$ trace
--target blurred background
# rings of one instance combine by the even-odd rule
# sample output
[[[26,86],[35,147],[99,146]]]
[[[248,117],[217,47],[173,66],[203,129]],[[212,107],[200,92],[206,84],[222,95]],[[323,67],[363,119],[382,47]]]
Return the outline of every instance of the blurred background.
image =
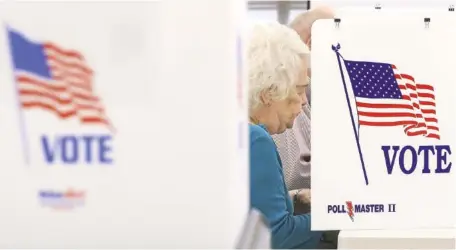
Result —
[[[311,0],[307,1],[248,1],[248,22],[256,22],[276,20],[283,24],[289,23],[294,17],[300,13],[309,9],[310,8]]]
[[[268,21],[276,20],[283,24],[287,24],[300,13],[318,5],[325,5],[330,6],[336,10],[337,12],[345,8],[373,8],[377,5],[390,9],[395,8],[404,9],[424,9],[428,10],[435,9],[441,9],[445,10],[449,5],[454,5],[454,0],[442,0],[424,1],[410,0],[392,1],[370,0],[311,0],[289,1],[264,1],[252,0],[248,2],[248,18],[249,22]]]

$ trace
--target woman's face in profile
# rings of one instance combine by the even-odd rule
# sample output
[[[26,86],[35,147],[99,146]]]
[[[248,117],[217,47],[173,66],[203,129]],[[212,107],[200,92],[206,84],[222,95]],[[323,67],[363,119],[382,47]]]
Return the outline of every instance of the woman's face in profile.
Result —
[[[296,91],[293,91],[286,99],[277,101],[273,103],[272,108],[275,112],[276,116],[277,128],[277,133],[283,133],[287,129],[293,128],[294,119],[298,116],[301,111],[302,107],[302,98],[298,95]]]
[[[307,103],[306,93],[306,89],[309,84],[307,74],[307,68],[301,71],[300,75],[294,89],[291,90],[287,98],[279,101],[274,105],[277,113],[277,117],[280,125],[279,133],[284,131],[293,127],[294,121],[301,111],[303,105]]]

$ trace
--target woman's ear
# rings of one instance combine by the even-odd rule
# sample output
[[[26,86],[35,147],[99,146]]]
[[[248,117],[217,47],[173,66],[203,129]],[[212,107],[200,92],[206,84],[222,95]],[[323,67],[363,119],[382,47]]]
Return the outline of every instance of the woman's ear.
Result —
[[[263,105],[268,106],[272,105],[271,104],[272,99],[271,96],[270,92],[267,90],[265,90],[261,92],[260,99],[263,104]]]

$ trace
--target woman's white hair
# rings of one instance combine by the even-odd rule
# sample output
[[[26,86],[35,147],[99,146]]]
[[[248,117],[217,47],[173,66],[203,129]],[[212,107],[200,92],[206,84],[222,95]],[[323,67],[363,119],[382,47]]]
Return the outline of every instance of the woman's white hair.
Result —
[[[284,25],[276,23],[269,23],[265,24],[254,24],[249,33],[250,37],[247,48],[248,60],[249,84],[249,106],[250,110],[255,109],[262,105],[261,98],[262,91],[269,91],[271,96],[275,100],[282,100],[288,97],[291,91],[296,85],[301,71],[307,69],[303,64],[303,56],[308,55],[309,51],[308,47],[302,42],[298,34],[292,29]]]

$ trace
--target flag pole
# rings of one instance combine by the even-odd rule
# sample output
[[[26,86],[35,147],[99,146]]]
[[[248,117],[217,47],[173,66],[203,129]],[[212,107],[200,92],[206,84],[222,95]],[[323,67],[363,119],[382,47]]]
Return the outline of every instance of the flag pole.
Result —
[[[21,104],[19,90],[17,81],[13,71],[12,83],[13,82],[16,90],[16,94],[19,120],[20,133],[21,135],[23,152],[24,154],[24,160],[26,165],[30,165],[30,151],[28,142],[27,137],[27,132],[25,126],[25,120],[24,116],[23,111],[21,108]],[[12,54],[12,46],[10,38],[10,31],[11,31],[8,25],[4,24],[6,30],[8,34],[7,33],[8,39],[8,44],[10,52],[10,56],[11,68],[15,67],[14,66],[14,60]]]
[[[364,177],[365,183],[367,186],[369,183],[366,170],[362,152],[359,140],[359,135],[357,132],[353,114],[353,112],[352,108],[350,104],[350,100],[348,94],[347,86],[346,84],[341,61],[341,56],[339,52],[340,46],[340,44],[335,45],[332,45],[332,49],[336,54],[340,71],[343,84],[347,103],[349,110],[350,115],[353,129],[360,159]]]

